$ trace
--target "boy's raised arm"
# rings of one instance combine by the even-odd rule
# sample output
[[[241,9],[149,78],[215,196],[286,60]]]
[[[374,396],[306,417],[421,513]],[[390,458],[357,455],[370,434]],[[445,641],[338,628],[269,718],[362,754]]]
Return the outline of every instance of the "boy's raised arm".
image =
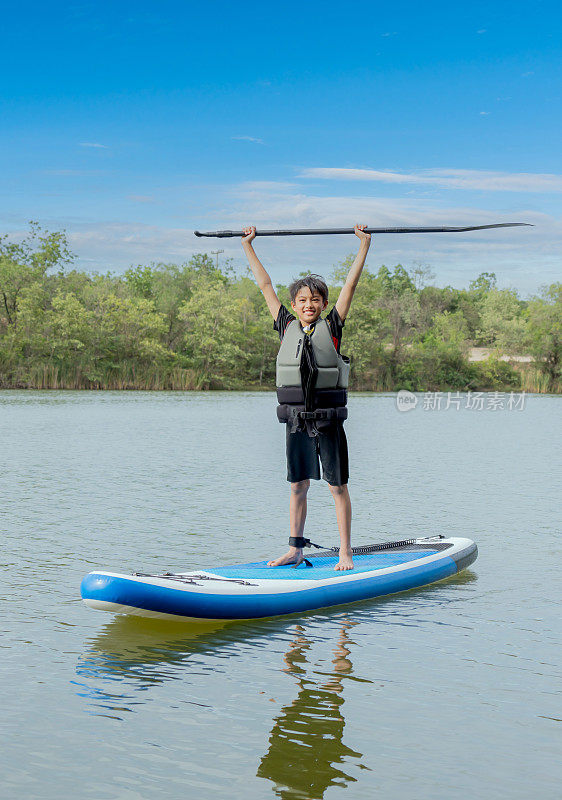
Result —
[[[346,319],[356,287],[362,272],[370,245],[371,235],[363,232],[366,225],[355,225],[355,233],[361,240],[359,251],[349,271],[347,278],[336,303],[335,307],[342,321]]]
[[[277,296],[269,275],[259,260],[255,252],[251,243],[255,237],[257,229],[253,226],[244,228],[245,235],[242,239],[242,245],[248,259],[249,264],[258,285],[263,294],[271,314],[276,321],[281,304]]]

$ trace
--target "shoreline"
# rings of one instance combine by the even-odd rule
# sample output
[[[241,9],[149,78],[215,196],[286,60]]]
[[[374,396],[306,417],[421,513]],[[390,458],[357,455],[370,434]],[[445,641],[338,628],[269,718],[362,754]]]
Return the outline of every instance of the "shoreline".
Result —
[[[158,393],[170,392],[190,394],[227,394],[246,393],[275,394],[275,388],[253,387],[190,389],[164,388],[149,388],[136,386],[118,387],[77,387],[59,386],[55,387],[45,386],[0,386],[0,392],[54,392],[58,391],[71,392],[92,392],[96,393],[107,392],[135,392]],[[402,388],[386,389],[349,389],[349,395],[382,395],[397,394],[402,391],[410,392],[415,395],[432,394],[462,394],[476,393],[491,394],[495,393],[519,395],[556,396],[562,396],[562,391],[538,390],[508,386],[494,388],[479,388],[475,387],[467,388],[432,388],[411,390]]]

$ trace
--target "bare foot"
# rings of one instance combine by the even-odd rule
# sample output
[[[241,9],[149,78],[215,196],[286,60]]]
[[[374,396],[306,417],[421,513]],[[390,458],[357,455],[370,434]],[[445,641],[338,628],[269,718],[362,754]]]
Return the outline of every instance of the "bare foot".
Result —
[[[304,560],[303,551],[301,548],[290,547],[288,552],[279,558],[268,562],[267,565],[272,567],[290,564],[298,565]]]
[[[340,548],[339,555],[339,560],[334,569],[337,571],[350,570],[354,568],[352,557],[352,552],[351,548],[346,549]]]

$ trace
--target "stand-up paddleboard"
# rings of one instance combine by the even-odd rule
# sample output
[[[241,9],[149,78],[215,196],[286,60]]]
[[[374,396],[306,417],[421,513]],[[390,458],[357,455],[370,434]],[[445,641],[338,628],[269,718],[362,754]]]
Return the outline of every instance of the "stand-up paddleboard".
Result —
[[[198,620],[230,620],[263,618],[322,608],[391,594],[426,585],[453,575],[469,566],[477,557],[477,546],[472,540],[464,538],[430,537],[354,548],[354,569],[350,571],[333,571],[338,559],[336,552],[326,550],[307,558],[309,565],[268,567],[266,561],[181,573],[150,574],[144,573],[125,574],[93,571],[82,580],[81,595],[85,603],[94,609],[149,617]]]

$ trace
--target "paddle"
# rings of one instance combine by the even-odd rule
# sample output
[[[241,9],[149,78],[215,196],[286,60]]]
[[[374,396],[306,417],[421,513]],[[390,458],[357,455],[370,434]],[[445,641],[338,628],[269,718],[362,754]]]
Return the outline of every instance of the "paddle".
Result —
[[[462,232],[500,228],[524,226],[533,227],[528,223],[500,223],[476,226],[454,227],[397,227],[377,228],[367,227],[363,232],[371,234],[429,233],[456,232]],[[256,230],[256,236],[286,236],[354,234],[354,228],[329,228],[325,229],[298,229],[276,230]],[[223,231],[206,232],[194,231],[195,236],[200,237],[231,238],[242,237],[246,234],[242,231],[221,230]]]

